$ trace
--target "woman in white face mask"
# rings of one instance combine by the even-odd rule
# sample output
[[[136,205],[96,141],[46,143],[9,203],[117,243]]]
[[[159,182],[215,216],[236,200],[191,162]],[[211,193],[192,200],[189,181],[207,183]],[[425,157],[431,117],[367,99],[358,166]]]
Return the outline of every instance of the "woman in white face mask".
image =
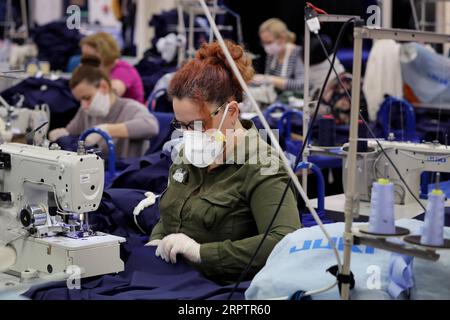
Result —
[[[265,73],[264,75],[256,75],[253,80],[253,84],[273,84],[278,90],[303,91],[304,74],[303,72],[302,51],[301,47],[295,45],[296,39],[296,35],[288,29],[285,23],[278,19],[274,18],[268,20],[261,25],[259,32],[261,43],[267,55]]]
[[[118,97],[113,91],[109,77],[100,68],[100,59],[94,56],[83,56],[81,64],[74,72],[70,84],[73,95],[80,102],[81,106],[75,117],[66,128],[57,129],[50,132],[49,139],[54,142],[65,136],[78,136],[90,128],[97,127],[107,132],[115,141],[117,157],[122,158],[133,158],[142,156],[149,147],[149,140],[160,132],[157,119],[150,113],[145,106],[134,100]],[[105,143],[99,135],[93,134],[86,139],[86,144],[90,146],[98,144],[106,155],[108,149]]]
[[[288,176],[266,142],[262,140],[252,121],[240,121],[239,103],[243,100],[243,91],[233,74],[218,43],[204,44],[197,54],[196,58],[185,65],[176,73],[169,87],[169,94],[172,98],[175,114],[174,127],[182,132],[184,143],[169,173],[169,186],[160,201],[161,220],[154,228],[148,246],[154,248],[157,256],[169,263],[175,263],[180,259],[185,259],[208,277],[220,283],[228,283],[236,281],[258,245],[276,209],[288,180]],[[300,227],[299,217],[294,194],[290,192],[249,275],[253,276],[264,264],[271,251],[279,240]],[[228,47],[244,79],[249,82],[253,76],[251,61],[240,46],[227,42]],[[275,170],[265,173],[268,166]]]

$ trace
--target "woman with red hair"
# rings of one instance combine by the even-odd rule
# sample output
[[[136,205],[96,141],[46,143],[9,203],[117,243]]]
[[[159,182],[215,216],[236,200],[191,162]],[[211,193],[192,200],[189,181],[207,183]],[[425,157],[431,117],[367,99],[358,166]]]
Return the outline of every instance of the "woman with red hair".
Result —
[[[218,43],[204,44],[194,59],[182,67],[175,75],[169,87],[169,94],[172,98],[175,115],[174,127],[183,133],[184,144],[169,174],[169,185],[160,202],[161,219],[152,232],[149,246],[157,246],[156,255],[168,262],[176,263],[177,256],[181,256],[209,278],[220,283],[231,283],[236,281],[250,260],[270,223],[288,181],[288,176],[275,153],[261,138],[253,123],[248,121],[240,121],[239,103],[243,101],[243,90],[233,73]],[[264,265],[274,246],[286,235],[301,227],[294,193],[290,190],[264,243],[249,272],[249,277],[253,277]],[[250,59],[241,46],[227,42],[228,49],[247,83],[253,78],[254,72]],[[261,156],[260,150],[268,150],[266,158]]]

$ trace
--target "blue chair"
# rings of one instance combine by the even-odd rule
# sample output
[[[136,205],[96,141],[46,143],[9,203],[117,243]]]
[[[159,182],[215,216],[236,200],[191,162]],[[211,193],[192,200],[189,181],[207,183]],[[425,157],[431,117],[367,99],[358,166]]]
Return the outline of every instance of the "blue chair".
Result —
[[[279,131],[280,137],[284,142],[285,146],[285,151],[296,156],[298,155],[303,145],[303,141],[298,141],[292,140],[292,128],[295,119],[299,120],[302,124],[303,117],[303,113],[299,111],[293,110],[289,110],[285,112],[279,121],[277,127]],[[313,163],[322,169],[329,168],[342,168],[342,159],[338,157],[324,156],[309,156],[308,161]]]
[[[154,112],[156,109],[157,105],[157,100],[165,94],[167,94],[167,90],[164,88],[152,92],[149,97],[147,101],[147,103],[149,111]]]
[[[79,141],[84,141],[92,134],[97,134],[101,136],[106,142],[108,147],[108,169],[105,175],[105,186],[108,186],[115,179],[117,175],[116,166],[116,151],[113,139],[111,137],[108,133],[98,128],[91,128],[86,131],[80,136]]]
[[[152,92],[147,101],[147,105],[149,110],[152,112],[156,112],[173,113],[173,106],[171,101],[169,101],[168,96],[168,92],[166,88],[162,88]]]
[[[317,181],[318,195],[318,200],[317,213],[324,224],[334,223],[334,221],[326,219],[325,204],[325,181],[322,173],[319,167],[313,163],[305,162],[301,162],[297,167],[295,171],[297,172],[301,170],[311,170],[316,177]],[[312,215],[308,212],[306,213],[300,212],[300,216],[302,223],[303,227],[311,227],[317,225],[317,224]]]
[[[403,99],[396,98],[391,96],[387,96],[385,100],[381,106],[378,115],[378,122],[381,126],[381,134],[383,139],[388,139],[390,133],[394,133],[397,141],[405,141],[418,142],[419,140],[416,131],[416,118],[414,108],[410,103]],[[396,129],[390,129],[392,120],[392,115],[396,116],[396,120],[398,115],[391,113],[391,107],[399,107],[401,112],[405,115],[405,119],[406,130]]]
[[[303,119],[303,113],[299,111],[293,110],[289,110],[284,113],[278,122],[277,129],[278,127],[280,137],[285,141],[286,147],[286,151],[292,154],[296,155],[299,153],[302,146],[302,141],[296,141],[292,140],[292,127],[294,119],[300,120],[301,124]]]
[[[71,73],[80,65],[81,61],[81,55],[75,55],[70,58],[68,63],[67,70],[68,73]]]
[[[279,119],[273,116],[274,113],[279,112],[283,113],[283,114],[289,111],[289,107],[279,102],[276,102],[267,108],[263,113],[268,123],[271,128],[277,128]]]

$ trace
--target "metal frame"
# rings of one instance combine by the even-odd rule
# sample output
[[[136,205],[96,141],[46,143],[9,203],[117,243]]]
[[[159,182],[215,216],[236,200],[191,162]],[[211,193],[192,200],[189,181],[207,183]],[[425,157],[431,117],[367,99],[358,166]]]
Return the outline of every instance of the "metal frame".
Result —
[[[419,20],[417,16],[418,22],[419,27],[422,31],[424,30],[428,27],[432,27],[434,26],[436,31],[437,22],[437,18],[438,4],[441,3],[450,2],[450,0],[420,0],[420,18]],[[427,5],[429,4],[434,4],[435,8],[436,14],[435,13],[436,18],[434,22],[427,21],[426,19]],[[415,0],[410,0],[411,6],[413,10],[413,15],[416,10],[415,5],[417,4],[413,1]]]
[[[179,53],[187,54],[187,58],[190,59],[194,58],[196,51],[194,42],[195,40],[195,33],[203,30],[195,28],[195,17],[200,15],[204,15],[203,9],[198,5],[197,1],[181,0],[177,0],[176,5],[177,7],[179,20],[178,25],[178,30],[179,34],[186,34],[187,30],[187,41],[188,47],[186,51],[184,48],[179,50]],[[209,0],[208,3],[209,10],[213,16],[214,21],[218,15],[225,15],[230,12],[226,8],[222,7],[217,4],[217,0]],[[186,29],[186,27],[184,24],[184,12],[187,12],[189,19],[189,24]],[[209,37],[209,41],[211,42],[215,39],[211,30]],[[242,35],[242,30],[241,26],[238,26],[238,34]],[[179,65],[181,65],[184,60],[181,60],[179,56]],[[240,24],[240,18],[241,17],[237,18],[238,24]],[[226,27],[222,26],[221,30],[227,29]]]
[[[342,273],[344,275],[350,275],[351,253],[351,248],[354,242],[356,235],[358,240],[374,242],[372,243],[385,250],[392,251],[396,251],[398,247],[393,246],[389,243],[388,245],[379,239],[373,240],[357,234],[352,230],[353,218],[358,215],[359,211],[358,192],[356,189],[356,174],[357,152],[358,130],[358,124],[360,105],[361,79],[362,55],[363,39],[390,39],[398,41],[408,41],[432,43],[450,43],[450,35],[438,34],[429,32],[425,32],[396,29],[370,29],[366,27],[358,27],[354,29],[354,60],[353,69],[352,96],[348,161],[348,182],[345,207],[344,262]],[[343,284],[342,289],[342,299],[348,300],[349,296],[349,284]],[[406,248],[407,253],[412,256],[423,257],[423,252],[417,252],[418,249],[411,250]],[[429,249],[427,249],[428,253],[431,254]]]
[[[304,46],[304,97],[303,120],[303,137],[306,137],[308,131],[311,118],[311,110],[315,106],[311,106],[310,87],[310,47],[311,35],[310,31],[306,22],[305,23]],[[350,19],[355,18],[359,19],[359,16],[347,15],[319,15],[318,18],[321,23],[344,23]],[[307,191],[308,177],[307,170],[304,170],[302,176],[302,185],[306,193]],[[311,155],[307,146],[303,155],[303,162],[308,162],[308,156]],[[307,144],[307,141],[303,142]]]

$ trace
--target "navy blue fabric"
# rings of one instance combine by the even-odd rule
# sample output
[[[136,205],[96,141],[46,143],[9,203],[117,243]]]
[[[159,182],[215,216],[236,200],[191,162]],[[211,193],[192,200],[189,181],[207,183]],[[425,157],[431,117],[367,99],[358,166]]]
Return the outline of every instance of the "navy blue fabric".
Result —
[[[158,81],[166,74],[175,72],[177,68],[173,65],[168,64],[162,59],[158,57],[150,56],[142,59],[135,67],[140,75],[142,79],[144,87],[145,95],[147,97],[149,97]]]
[[[446,134],[447,136],[447,143],[449,143],[448,136],[450,133],[450,116],[442,114],[439,122],[439,115],[434,116],[424,113],[420,110],[416,110],[417,126],[417,133],[421,140],[421,141],[425,141],[430,142],[437,140],[442,144],[445,144]]]
[[[148,236],[142,235],[134,223],[132,213],[134,207],[144,198],[145,191],[121,189],[112,189],[105,192],[99,211],[90,215],[90,222],[94,229],[127,238],[127,242],[121,246],[121,258],[125,263],[125,271],[117,275],[108,275],[82,280],[81,290],[68,290],[66,282],[57,282],[34,287],[23,295],[35,300],[173,300],[221,300],[226,299],[233,286],[224,287],[207,279],[181,259],[176,265],[168,264],[155,256],[155,248],[143,247],[148,240]],[[144,210],[138,217],[138,223],[149,234],[159,219],[158,204]],[[245,290],[249,287],[250,281],[241,284],[233,299],[243,300]]]
[[[74,152],[78,151],[77,150],[79,138],[78,136],[66,136],[57,140],[56,143],[60,146],[62,150]]]
[[[161,152],[145,156],[135,161],[126,168],[112,183],[112,188],[120,188],[137,189],[150,191],[156,194],[161,194],[167,188],[168,176],[169,170],[172,164],[171,156]]]
[[[136,225],[133,216],[133,210],[140,202],[146,198],[145,193],[149,190],[121,189],[109,189],[104,192],[102,200],[98,210],[94,213],[90,214],[89,219],[91,226],[95,231],[99,231],[127,238],[142,236],[142,233]],[[153,228],[159,220],[159,201],[153,206],[147,208],[141,212],[137,219],[140,227],[148,234],[152,233]]]
[[[31,35],[39,50],[38,58],[42,61],[49,61],[53,70],[58,70],[65,71],[67,68],[69,60],[72,56],[80,53],[79,43],[82,38],[82,36],[77,29],[71,30],[67,28],[65,21],[57,21],[36,28],[31,31]]]
[[[53,80],[42,78],[28,78],[18,84],[2,92],[1,95],[9,104],[14,105],[17,101],[17,94],[21,94],[25,97],[24,108],[34,109],[36,105],[48,104],[51,112],[50,130],[57,128],[66,127],[69,122],[73,119],[79,108],[79,104],[72,94],[69,88],[68,80],[64,79]]]
[[[292,296],[290,300],[293,301],[312,301],[312,298],[309,296],[307,296],[305,297],[306,292],[302,291],[298,291]]]
[[[450,115],[444,109],[440,115],[438,110],[415,108],[416,122],[416,134],[420,142],[421,141],[431,142],[437,140],[443,145],[445,142],[445,135],[450,133]],[[396,104],[392,104],[390,113],[391,121],[391,131],[399,138],[405,135],[406,125],[406,116],[403,111],[403,133],[402,130],[401,122],[402,116],[400,107]],[[382,132],[382,125],[378,118],[376,124],[372,125],[374,131],[377,137],[384,138]]]
[[[6,0],[0,0],[0,21],[3,22],[6,20],[6,9],[7,7]]]
[[[132,252],[126,263],[126,271],[118,275],[109,275],[94,279],[82,280],[82,290],[68,290],[66,282],[60,282],[33,288],[24,295],[35,300],[225,300],[234,286],[223,287],[205,278],[192,267],[182,261],[174,265],[168,264],[155,256],[155,248],[143,247],[144,241],[134,247]],[[234,297],[235,300],[244,300],[244,292],[249,286],[249,281],[241,284]]]
[[[149,26],[154,28],[155,32],[155,36],[152,40],[152,47],[155,48],[158,41],[162,38],[175,31],[169,29],[169,25],[178,25],[178,14],[176,10],[171,10],[169,11],[164,11],[160,14],[156,15],[155,14],[149,22]],[[188,15],[184,14],[184,22],[186,26],[189,25]]]
[[[173,104],[169,97],[167,93],[166,93],[158,97],[154,102],[154,107],[153,111],[161,113],[174,113]]]
[[[161,151],[165,143],[171,140],[172,134],[174,130],[171,124],[174,118],[174,113],[167,113],[153,112],[153,114],[157,119],[159,124],[160,130],[159,134],[154,138],[149,141],[151,142],[150,149],[145,153],[148,155],[157,152]]]

